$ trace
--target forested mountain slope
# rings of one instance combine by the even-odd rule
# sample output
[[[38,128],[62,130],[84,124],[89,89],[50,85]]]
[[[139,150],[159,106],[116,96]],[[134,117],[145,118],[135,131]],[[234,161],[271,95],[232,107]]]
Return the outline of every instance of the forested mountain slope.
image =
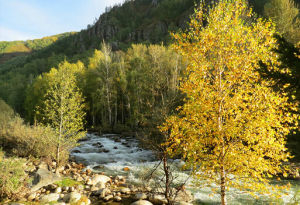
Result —
[[[24,116],[24,109],[23,105],[25,96],[24,92],[28,84],[32,82],[35,77],[44,72],[48,72],[50,68],[56,66],[65,59],[72,62],[79,60],[83,61],[83,63],[87,63],[87,59],[91,56],[94,48],[100,48],[100,44],[105,41],[111,45],[113,50],[126,49],[133,43],[158,43],[163,42],[168,43],[170,39],[169,32],[185,26],[185,22],[193,11],[194,0],[162,0],[158,1],[148,0],[137,0],[135,1],[126,1],[121,5],[117,5],[112,8],[107,8],[107,12],[101,15],[94,25],[88,25],[87,28],[77,33],[73,33],[57,40],[46,47],[30,54],[18,56],[7,61],[3,60],[4,63],[0,64],[0,96],[18,112]],[[31,41],[23,43],[15,42],[8,43],[11,45],[21,45],[13,52],[19,52],[35,50],[28,46]],[[3,46],[3,52],[14,46]],[[36,40],[32,43],[40,41]],[[5,42],[0,42],[5,45]]]
[[[68,33],[38,40],[23,42],[0,42],[0,52],[6,54],[2,54],[2,62],[0,62],[0,96],[22,116],[25,117],[25,113],[24,104],[26,96],[26,91],[40,74],[47,72],[53,67],[58,67],[59,64],[65,60],[74,63],[80,60],[86,68],[90,65],[91,59],[95,56],[94,49],[100,49],[101,45],[105,40],[114,52],[118,50],[126,51],[133,44],[139,43],[148,45],[153,44],[162,44],[167,45],[171,43],[170,32],[178,30],[180,28],[185,29],[187,20],[194,10],[195,0],[127,0],[121,5],[116,5],[111,8],[107,8],[105,13],[100,16],[95,22],[79,32],[75,33]],[[250,5],[254,7],[254,11],[260,16],[265,16],[264,10],[266,3],[270,3],[271,0],[249,0]],[[147,47],[145,52],[150,58],[154,57],[149,52]],[[23,54],[15,57],[13,53]],[[207,0],[208,5],[212,0]],[[166,54],[171,56],[174,54]],[[272,0],[273,3],[277,0]],[[134,47],[133,50],[139,47]]]

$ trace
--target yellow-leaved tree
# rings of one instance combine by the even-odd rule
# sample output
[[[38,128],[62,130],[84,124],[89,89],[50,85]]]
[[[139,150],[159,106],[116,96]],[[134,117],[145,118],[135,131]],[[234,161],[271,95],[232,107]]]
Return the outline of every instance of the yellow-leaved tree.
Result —
[[[42,116],[42,123],[54,129],[55,134],[54,141],[56,148],[56,152],[54,157],[57,163],[56,169],[60,165],[62,161],[65,161],[68,156],[70,149],[76,146],[77,142],[80,138],[84,137],[86,133],[84,129],[85,108],[84,99],[80,90],[77,85],[78,78],[81,72],[82,73],[84,68],[82,63],[80,61],[76,64],[71,64],[65,61],[59,65],[58,69],[52,68],[50,72],[44,75],[45,81],[47,84],[47,90],[43,98],[42,105],[37,108],[38,114]]]
[[[285,147],[286,141],[285,136],[289,133],[290,129],[296,126],[296,116],[287,112],[288,109],[296,110],[296,105],[289,103],[285,93],[276,93],[271,87],[274,82],[262,79],[258,70],[261,61],[270,69],[278,69],[279,63],[273,50],[277,45],[276,40],[273,36],[275,31],[275,27],[272,22],[259,19],[253,19],[252,14],[244,0],[221,0],[212,7],[205,7],[202,2],[191,19],[187,32],[181,32],[174,34],[175,42],[174,47],[187,61],[188,65],[186,75],[182,80],[180,87],[181,91],[186,94],[185,104],[179,108],[179,115],[170,116],[159,129],[168,136],[167,144],[169,152],[175,154],[180,153],[188,166],[194,169],[196,176],[204,178],[219,185],[222,204],[226,204],[226,191],[229,187],[233,187],[254,193],[269,193],[268,184],[268,178],[283,172],[282,162],[287,161],[290,155]]]

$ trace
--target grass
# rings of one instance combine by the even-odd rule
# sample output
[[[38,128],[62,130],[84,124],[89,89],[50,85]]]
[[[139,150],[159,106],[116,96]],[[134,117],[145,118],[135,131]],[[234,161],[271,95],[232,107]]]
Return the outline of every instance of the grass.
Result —
[[[60,187],[72,187],[76,185],[80,185],[81,183],[77,181],[70,178],[65,178],[62,180],[54,183],[56,184]]]

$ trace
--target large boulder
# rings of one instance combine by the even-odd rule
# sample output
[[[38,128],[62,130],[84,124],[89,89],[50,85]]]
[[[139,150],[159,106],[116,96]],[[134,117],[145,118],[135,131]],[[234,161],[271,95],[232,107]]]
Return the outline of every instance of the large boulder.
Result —
[[[139,200],[135,202],[130,205],[154,205],[152,203],[146,200]]]
[[[47,186],[54,183],[55,182],[61,180],[61,178],[57,175],[53,173],[48,170],[43,168],[39,168],[37,172],[35,173],[34,178],[32,182],[31,192],[35,192],[36,191],[42,187]]]

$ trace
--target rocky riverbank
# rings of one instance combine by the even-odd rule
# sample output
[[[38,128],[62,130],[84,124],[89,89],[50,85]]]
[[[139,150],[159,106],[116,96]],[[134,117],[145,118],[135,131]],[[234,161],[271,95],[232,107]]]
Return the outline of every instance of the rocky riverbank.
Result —
[[[99,136],[90,134],[79,142],[82,144],[71,151],[71,161],[63,167],[59,167],[58,171],[55,170],[56,163],[51,161],[47,163],[34,159],[26,163],[24,166],[26,173],[32,180],[32,182],[16,202],[6,201],[5,204],[22,204],[26,205],[51,204],[61,204],[84,205],[89,204],[106,205],[156,204],[167,204],[164,194],[163,196],[164,191],[161,186],[153,185],[150,180],[145,180],[145,171],[152,173],[153,168],[160,163],[155,160],[152,151],[140,148],[137,141],[133,138],[123,138],[117,135],[109,135]],[[171,192],[178,193],[175,199],[176,204],[191,204],[194,200],[206,203],[218,203],[218,196],[211,196],[213,192],[208,188],[201,189],[188,182],[186,191],[185,186]],[[183,161],[175,161],[171,163],[173,165],[177,180],[186,181],[187,173],[181,171]],[[243,205],[245,201],[251,200],[247,195],[233,190],[228,195]],[[299,164],[291,164],[293,168],[289,175],[292,183],[299,181]],[[289,192],[288,197],[284,198],[284,201],[290,201],[294,194],[295,189]],[[164,175],[158,171],[157,181]],[[189,192],[193,192],[194,196]]]
[[[132,204],[136,205],[159,204],[166,204],[167,202],[160,190],[156,190],[149,187],[137,186],[127,183],[126,177],[122,176],[107,176],[102,173],[95,173],[88,169],[83,165],[72,162],[62,167],[56,173],[54,168],[55,164],[54,162],[50,165],[43,162],[35,166],[32,162],[26,164],[28,175],[33,176],[33,180],[29,190],[19,202],[7,202],[4,204],[12,204],[16,205],[27,204],[61,204],[78,204],[82,205],[97,204],[106,204],[113,202],[117,202],[114,204]],[[185,190],[180,190],[176,199],[176,204],[189,204],[192,202],[193,198],[191,193]],[[124,170],[130,171],[129,168],[124,168]]]

